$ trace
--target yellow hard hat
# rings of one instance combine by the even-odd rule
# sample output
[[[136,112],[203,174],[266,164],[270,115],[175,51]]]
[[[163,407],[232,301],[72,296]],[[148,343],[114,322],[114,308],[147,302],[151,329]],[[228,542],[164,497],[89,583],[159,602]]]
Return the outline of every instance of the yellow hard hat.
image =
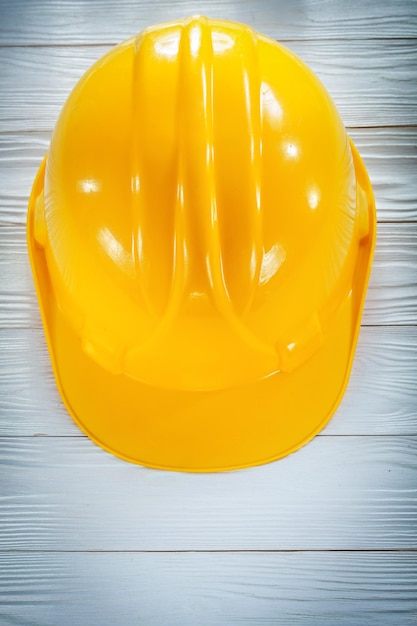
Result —
[[[364,166],[326,90],[312,72],[288,49],[240,24],[195,17],[150,28],[111,50],[83,76],[66,101],[52,136],[51,145],[34,182],[28,213],[28,246],[50,354],[59,391],[71,415],[87,435],[104,448],[125,459],[152,467],[193,471],[211,471],[256,465],[284,456],[310,440],[330,419],[346,389],[357,338],[375,240],[375,209],[371,186]]]

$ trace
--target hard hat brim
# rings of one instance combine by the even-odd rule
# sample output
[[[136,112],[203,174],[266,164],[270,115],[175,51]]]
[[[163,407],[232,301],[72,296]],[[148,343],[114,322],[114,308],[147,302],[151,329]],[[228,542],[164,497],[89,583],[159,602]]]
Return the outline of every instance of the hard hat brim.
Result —
[[[360,326],[360,322],[375,244],[376,219],[373,193],[364,165],[352,142],[352,151],[357,179],[367,195],[369,215],[369,233],[360,243],[355,274],[350,294],[338,309],[323,335],[323,345],[308,361],[291,373],[280,372],[249,385],[214,391],[176,391],[152,387],[122,374],[112,375],[94,362],[82,348],[81,341],[58,306],[52,290],[43,248],[36,243],[34,233],[35,204],[43,190],[46,156],[34,182],[29,204],[27,227],[28,249],[48,347],[56,382],[64,404],[79,427],[97,444],[118,457],[149,467],[181,471],[208,472],[237,469],[266,463],[288,455],[312,439],[326,424],[334,413],[347,387]]]

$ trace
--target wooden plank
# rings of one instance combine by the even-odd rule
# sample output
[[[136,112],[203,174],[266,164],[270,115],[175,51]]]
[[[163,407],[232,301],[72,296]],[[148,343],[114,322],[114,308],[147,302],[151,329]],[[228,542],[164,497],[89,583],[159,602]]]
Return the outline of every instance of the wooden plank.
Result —
[[[350,385],[342,405],[323,435],[292,456],[268,466],[228,474],[197,476],[152,471],[126,464],[99,450],[78,431],[61,405],[50,370],[26,258],[23,227],[29,189],[62,103],[79,76],[108,46],[152,22],[199,10],[246,21],[276,37],[303,40],[288,44],[316,70],[332,94],[353,137],[364,157],[375,186],[380,221],[416,220],[416,191],[417,129],[404,126],[417,124],[416,43],[417,7],[414,1],[342,2],[338,0],[284,0],[277,5],[269,0],[195,0],[151,2],[146,0],[94,1],[4,0],[0,3],[0,48],[0,74],[0,548],[0,623],[9,626],[138,623],[148,626],[210,626],[220,624],[296,624],[409,625],[417,623],[416,501],[417,435],[417,327],[363,327]],[[368,324],[416,324],[416,226],[382,224],[364,321]],[[153,553],[148,550],[292,550],[296,552]],[[382,41],[382,37],[414,38],[407,41]],[[31,48],[32,43],[65,47]],[[341,551],[337,552],[298,552],[305,549]],[[393,128],[365,128],[388,125]]]
[[[380,221],[417,221],[417,127],[411,128],[391,127],[389,128],[369,128],[349,129],[348,131],[364,161],[373,186],[377,208],[377,216]]]
[[[370,128],[350,129],[349,133],[359,150],[366,164],[374,189],[378,212],[378,218],[382,221],[417,221],[417,178],[415,174],[417,170],[417,127],[390,127],[388,128]],[[17,223],[21,224],[25,221],[29,193],[38,167],[49,146],[50,132],[39,132],[5,133],[0,135],[0,224]]]
[[[79,2],[75,0],[62,3],[39,0],[35,4],[29,0],[2,0],[1,12],[2,24],[0,35],[0,45],[29,44],[52,44],[117,42],[154,23],[184,17],[190,14],[202,13],[208,16],[245,22],[255,28],[273,37],[284,39],[333,38],[416,37],[417,28],[415,2],[399,0],[384,0],[366,3],[356,0],[347,3],[342,0],[309,1],[297,0],[285,0],[278,5],[270,0],[257,0],[256,5],[250,0],[177,0],[150,3],[146,0],[120,0],[116,3],[109,0],[101,0],[93,2]]]
[[[22,132],[0,134],[0,225],[14,223],[25,224],[26,220],[28,200],[33,182],[38,168],[46,152],[48,151],[51,132]]]
[[[358,41],[337,40],[330,42],[320,40],[308,42],[299,41],[288,44],[319,76],[328,89],[338,107],[344,123],[349,126],[417,125],[417,82],[415,78],[417,70],[417,47],[413,40],[375,40]],[[0,48],[0,131],[45,130],[50,131],[68,94],[78,79],[110,46],[82,46],[78,47],[30,48]]]
[[[142,624],[148,626],[215,626],[238,625],[269,626],[295,624],[354,624],[358,626],[405,626],[417,623],[417,557],[415,553],[261,553],[122,554],[118,553],[22,553],[0,554],[0,620],[3,625],[28,626],[35,623],[44,626],[90,626],[95,623],[104,626]]]
[[[366,327],[362,329],[349,385],[341,405],[327,427],[319,436],[338,435],[417,435],[417,327],[405,327],[391,328]],[[53,376],[49,356],[41,329],[10,329],[0,331],[0,436],[84,436],[69,416],[60,399]]]
[[[363,317],[363,325],[380,325],[417,324],[417,223],[383,223],[378,228],[376,252]],[[40,323],[37,303],[27,254],[24,224],[16,226],[4,226],[0,228],[0,328],[33,327],[39,328]]]
[[[2,477],[0,519],[0,550],[228,550],[304,550],[415,549],[417,538],[417,437],[384,436],[380,437],[317,437],[299,451],[277,462],[247,470],[202,475],[151,470],[122,461],[103,451],[87,439],[66,437],[0,438],[0,463]]]
[[[375,254],[362,323],[367,324],[417,324],[417,223],[410,224],[378,224],[377,239]]]

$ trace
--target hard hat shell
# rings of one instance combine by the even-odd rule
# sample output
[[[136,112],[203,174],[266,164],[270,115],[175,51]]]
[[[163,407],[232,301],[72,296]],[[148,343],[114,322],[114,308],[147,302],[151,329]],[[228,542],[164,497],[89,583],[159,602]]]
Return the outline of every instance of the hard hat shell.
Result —
[[[330,418],[343,395],[352,363],[375,242],[375,209],[371,186],[364,166],[341,121],[334,104],[316,76],[288,49],[240,24],[194,17],[150,28],[111,50],[80,79],[64,106],[33,187],[28,210],[28,245],[44,326],[57,384],[64,402],[77,423],[95,442],[122,458],[153,467],[194,471],[210,471],[255,465],[284,456],[312,438]]]

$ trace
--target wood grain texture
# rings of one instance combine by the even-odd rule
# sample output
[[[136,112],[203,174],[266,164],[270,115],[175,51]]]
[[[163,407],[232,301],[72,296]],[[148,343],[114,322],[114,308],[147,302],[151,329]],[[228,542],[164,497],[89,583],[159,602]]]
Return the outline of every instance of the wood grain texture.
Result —
[[[324,83],[336,103],[345,125],[358,127],[399,125],[417,125],[417,47],[413,40],[376,40],[357,41],[336,40],[331,43],[319,40],[308,42],[291,42],[287,45],[305,61]],[[76,82],[86,70],[108,50],[111,46],[32,48],[0,48],[0,132],[30,130],[51,131],[63,103]]]
[[[373,187],[377,208],[377,217],[379,221],[417,221],[417,127],[409,128],[391,127],[389,128],[372,128],[348,129],[349,134],[355,143],[365,163]]]
[[[302,0],[282,0],[278,2],[271,0],[220,0],[183,0],[151,2],[147,0],[120,0],[116,3],[103,0],[88,1],[72,0],[57,3],[49,0],[2,0],[0,14],[2,21],[0,33],[0,45],[31,44],[115,43],[152,24],[199,13],[212,17],[242,21],[273,37],[282,39],[329,38],[347,37],[371,39],[377,37],[416,37],[417,23],[415,3],[411,0],[384,0],[366,3],[356,0],[347,3],[342,0],[315,0],[307,2]]]
[[[362,321],[363,324],[417,324],[417,224],[379,224],[377,231],[377,241],[374,259]]]
[[[375,257],[362,322],[366,325],[376,325],[417,324],[417,223],[379,224]],[[40,319],[27,252],[24,224],[16,226],[4,226],[0,228],[0,328],[40,327]]]
[[[0,0],[0,626],[134,626],[192,626],[279,625],[410,626],[417,623],[417,80],[417,3],[413,0],[350,1],[332,0],[119,0]],[[374,186],[379,218],[377,249],[360,339],[350,383],[341,406],[325,431],[297,453],[270,465],[226,474],[189,475],[154,471],[125,463],[100,450],[79,431],[62,406],[51,371],[26,254],[24,227],[29,190],[63,103],[77,80],[110,46],[157,22],[198,12],[242,21],[284,42],[313,68],[327,87],[365,161]]]
[[[320,436],[337,435],[417,435],[417,327],[364,327],[361,333],[349,385],[342,402],[335,415]],[[38,329],[4,329],[0,331],[0,436],[61,436],[84,437],[68,414],[61,401],[56,387],[42,330]]]
[[[352,129],[349,132],[363,158],[372,182],[376,199],[378,219],[382,221],[417,221],[417,127],[368,128]],[[50,132],[35,132],[0,133],[0,224],[24,224],[26,217],[28,197],[37,170],[49,146]]]
[[[0,623],[5,626],[92,626],[136,625],[151,626],[234,626],[242,624],[255,626],[345,624],[360,626],[410,626],[417,621],[417,555],[413,553],[362,553],[247,553],[127,554],[89,553],[85,554],[39,553],[0,554]]]
[[[297,452],[275,463],[240,471],[203,475],[151,470],[130,464],[111,456],[85,438],[60,437],[0,438],[0,473],[2,477],[0,515],[0,549],[43,550],[272,550],[412,549],[417,545],[417,437],[317,437]]]

